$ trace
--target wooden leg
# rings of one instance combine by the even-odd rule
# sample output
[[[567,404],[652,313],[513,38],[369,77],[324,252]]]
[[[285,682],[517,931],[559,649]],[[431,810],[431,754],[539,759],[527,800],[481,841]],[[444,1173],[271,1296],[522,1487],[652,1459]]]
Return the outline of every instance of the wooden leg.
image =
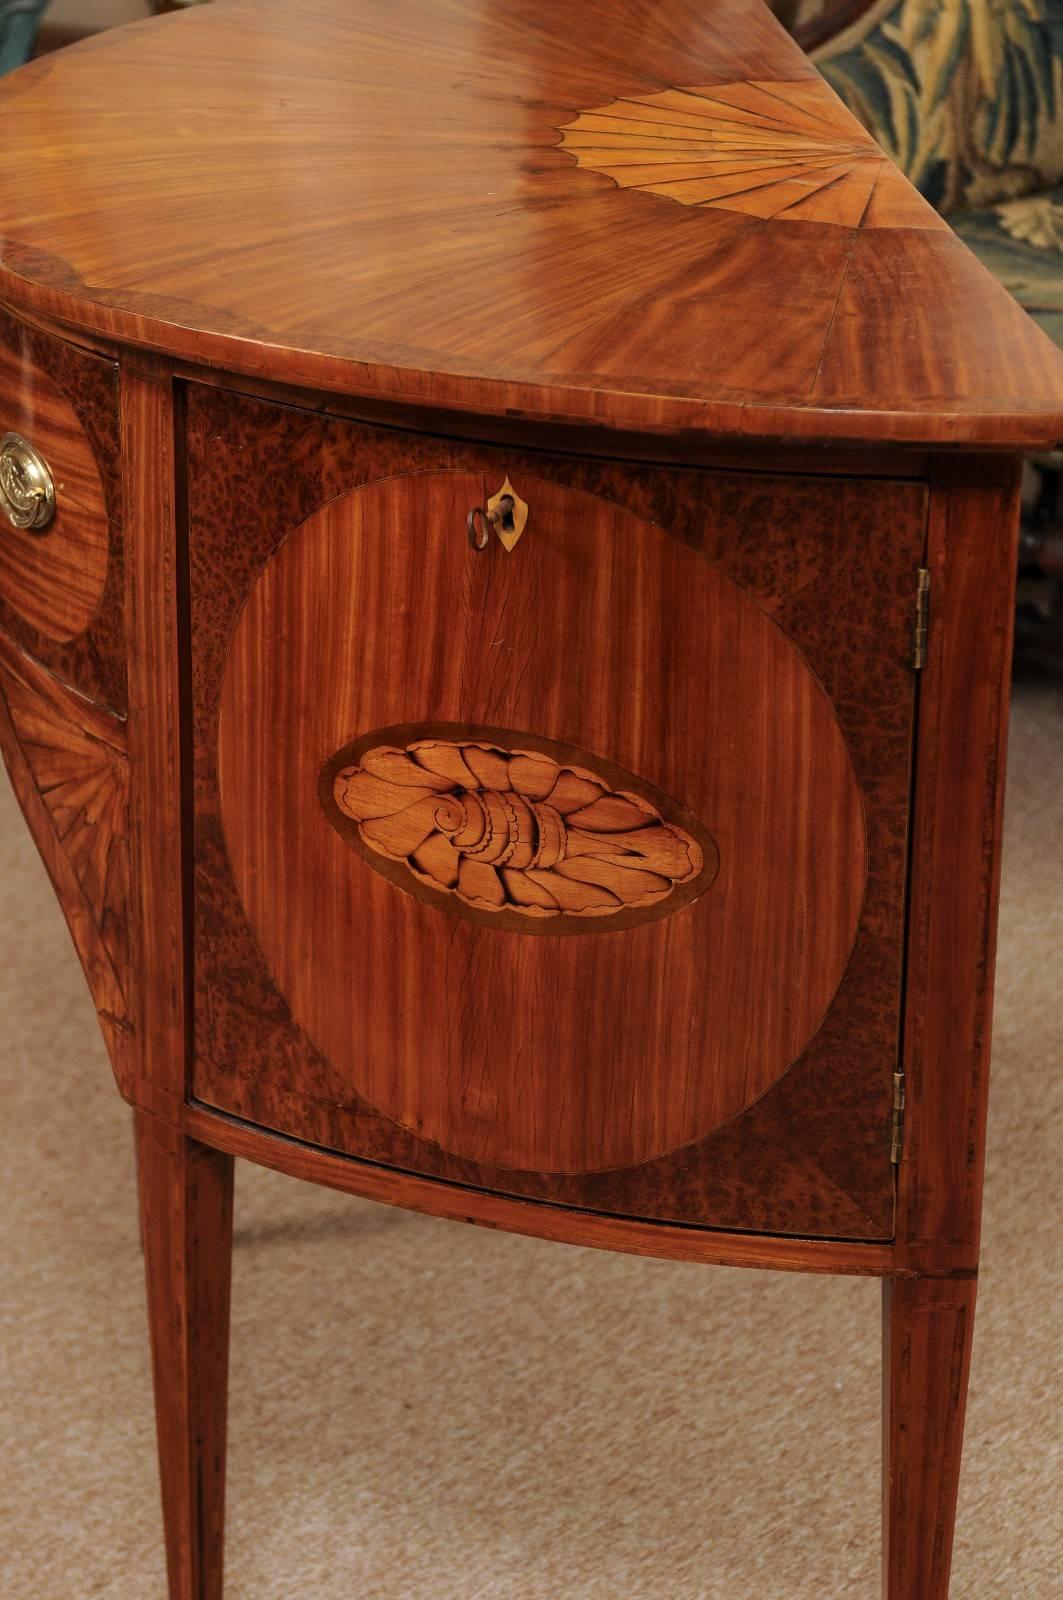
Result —
[[[222,1600],[225,1453],[232,1226],[233,1159],[188,1139],[169,1125],[143,1113],[137,1113],[138,1178],[144,1246],[170,1600]]]
[[[883,1600],[947,1600],[976,1294],[974,1278],[902,1278],[884,1281]]]

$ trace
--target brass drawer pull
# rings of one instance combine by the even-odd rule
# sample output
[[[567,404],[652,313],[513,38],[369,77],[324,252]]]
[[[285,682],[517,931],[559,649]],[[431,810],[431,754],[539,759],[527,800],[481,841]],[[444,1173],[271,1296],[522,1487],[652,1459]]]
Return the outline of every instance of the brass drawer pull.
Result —
[[[14,527],[20,529],[43,530],[52,519],[55,509],[55,495],[53,478],[45,460],[27,440],[17,433],[9,432],[0,439],[0,505]]]

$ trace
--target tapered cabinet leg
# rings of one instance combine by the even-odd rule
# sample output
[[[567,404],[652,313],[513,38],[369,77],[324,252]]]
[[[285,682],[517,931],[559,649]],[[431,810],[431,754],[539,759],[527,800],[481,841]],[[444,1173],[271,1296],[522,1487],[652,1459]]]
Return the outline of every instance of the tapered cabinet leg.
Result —
[[[896,1279],[884,1281],[883,1600],[947,1600],[976,1294],[973,1277]]]
[[[224,1488],[232,1228],[233,1159],[190,1140],[169,1125],[137,1113],[138,1178],[146,1272],[170,1600],[222,1600]]]

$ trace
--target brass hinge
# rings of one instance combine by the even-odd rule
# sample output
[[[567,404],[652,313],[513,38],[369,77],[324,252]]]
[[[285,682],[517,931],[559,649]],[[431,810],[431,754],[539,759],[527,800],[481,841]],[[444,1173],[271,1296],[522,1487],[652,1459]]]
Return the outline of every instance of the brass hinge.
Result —
[[[890,1123],[891,1163],[895,1165],[900,1163],[903,1145],[905,1104],[905,1075],[903,1071],[896,1071],[893,1075],[893,1096]]]
[[[930,575],[928,568],[919,568],[917,575],[917,588],[913,637],[912,665],[915,670],[921,669],[925,666],[929,621]]]

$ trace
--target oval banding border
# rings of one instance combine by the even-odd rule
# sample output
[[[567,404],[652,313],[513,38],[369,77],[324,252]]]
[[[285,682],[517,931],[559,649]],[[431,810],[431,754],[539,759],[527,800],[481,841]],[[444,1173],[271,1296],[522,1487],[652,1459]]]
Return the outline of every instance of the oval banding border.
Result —
[[[672,799],[633,774],[575,748],[534,735],[464,724],[420,723],[376,728],[342,747],[322,766],[318,795],[330,823],[371,868],[408,893],[447,912],[508,932],[553,935],[619,930],[672,914],[701,895],[718,875],[720,860],[717,844],[705,826]]]

